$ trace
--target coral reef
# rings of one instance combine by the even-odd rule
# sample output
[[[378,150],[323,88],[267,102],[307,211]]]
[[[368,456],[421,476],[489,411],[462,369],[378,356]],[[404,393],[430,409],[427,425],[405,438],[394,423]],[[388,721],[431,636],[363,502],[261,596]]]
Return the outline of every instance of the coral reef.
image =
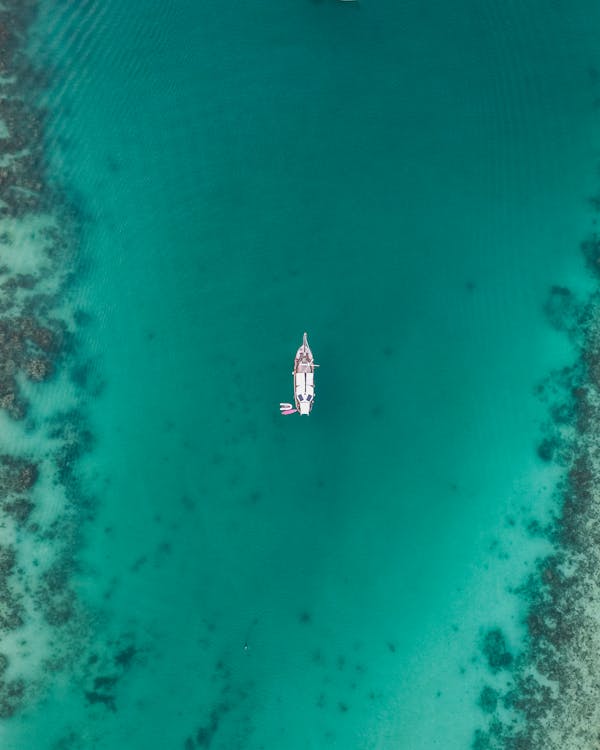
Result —
[[[85,635],[85,616],[70,584],[81,519],[89,512],[89,504],[83,497],[75,472],[76,459],[92,444],[82,414],[71,409],[68,413],[45,413],[42,421],[36,414],[36,399],[44,400],[45,383],[74,368],[76,316],[64,317],[69,307],[69,289],[78,267],[74,260],[78,234],[78,217],[50,178],[45,151],[46,114],[40,106],[39,95],[47,81],[25,52],[29,31],[37,13],[34,0],[6,0],[0,9],[0,412],[18,441],[0,446],[0,684],[0,718],[11,716],[35,696],[47,676],[77,659],[77,644]],[[16,632],[27,649],[11,650],[4,646],[5,639]]]
[[[598,442],[600,431],[600,293],[594,293],[587,302],[578,304],[567,289],[556,287],[551,290],[546,310],[551,326],[567,333],[578,348],[577,361],[574,366],[555,373],[538,391],[548,404],[551,418],[537,452],[541,459],[555,462],[564,468],[564,478],[557,488],[556,514],[548,526],[536,530],[552,542],[553,552],[537,562],[535,571],[519,590],[527,603],[525,646],[514,659],[506,651],[500,631],[489,631],[481,647],[493,674],[503,667],[509,679],[508,686],[503,692],[487,686],[480,693],[479,706],[488,718],[487,727],[476,732],[472,746],[476,750],[591,750],[600,746],[600,660],[600,446]],[[600,278],[600,243],[595,235],[581,245],[589,268]]]

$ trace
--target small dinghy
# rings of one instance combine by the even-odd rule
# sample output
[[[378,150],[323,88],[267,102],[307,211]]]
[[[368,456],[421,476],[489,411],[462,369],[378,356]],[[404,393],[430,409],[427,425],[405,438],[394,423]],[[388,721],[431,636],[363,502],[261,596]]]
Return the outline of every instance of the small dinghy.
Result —
[[[294,392],[295,408],[290,403],[280,403],[280,410],[282,414],[286,415],[298,412],[301,415],[309,415],[313,406],[315,394],[314,377],[314,369],[320,365],[314,364],[314,358],[307,339],[307,333],[304,333],[302,345],[298,349],[295,356],[293,373],[294,385]]]

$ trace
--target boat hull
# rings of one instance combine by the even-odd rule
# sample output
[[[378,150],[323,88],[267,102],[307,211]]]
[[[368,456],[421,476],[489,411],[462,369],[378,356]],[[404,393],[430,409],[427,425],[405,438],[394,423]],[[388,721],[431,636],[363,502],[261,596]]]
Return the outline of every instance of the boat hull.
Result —
[[[304,333],[302,345],[298,349],[295,356],[293,373],[294,385],[294,398],[296,408],[301,415],[309,415],[313,406],[315,394],[314,373],[317,366],[314,362],[314,358],[307,339],[307,334]]]

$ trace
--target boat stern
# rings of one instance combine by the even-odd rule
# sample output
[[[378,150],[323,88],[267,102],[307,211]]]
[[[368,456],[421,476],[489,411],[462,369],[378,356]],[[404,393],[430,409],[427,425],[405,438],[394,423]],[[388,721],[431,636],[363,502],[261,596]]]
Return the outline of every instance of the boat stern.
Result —
[[[299,406],[298,411],[300,415],[309,415],[311,410],[311,402],[303,401],[299,401],[298,406]]]

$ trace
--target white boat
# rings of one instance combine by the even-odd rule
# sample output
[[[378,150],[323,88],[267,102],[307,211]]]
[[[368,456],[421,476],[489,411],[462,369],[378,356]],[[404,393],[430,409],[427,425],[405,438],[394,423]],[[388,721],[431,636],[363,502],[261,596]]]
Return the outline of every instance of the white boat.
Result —
[[[314,374],[315,368],[319,366],[314,363],[314,358],[307,339],[306,331],[303,336],[303,342],[296,352],[293,373],[295,410],[291,404],[283,403],[280,404],[280,409],[283,414],[289,414],[297,412],[301,415],[309,415],[313,407],[315,395]]]

